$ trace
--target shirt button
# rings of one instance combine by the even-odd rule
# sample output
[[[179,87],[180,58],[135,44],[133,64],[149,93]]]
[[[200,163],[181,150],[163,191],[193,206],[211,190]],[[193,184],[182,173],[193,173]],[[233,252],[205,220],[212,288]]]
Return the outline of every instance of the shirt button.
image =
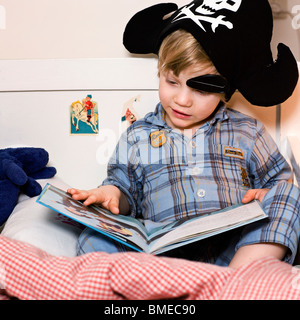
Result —
[[[191,148],[195,149],[197,146],[196,142],[192,141],[189,142]]]
[[[199,189],[197,192],[197,196],[200,198],[201,198],[205,197],[206,193],[207,192],[203,189]]]

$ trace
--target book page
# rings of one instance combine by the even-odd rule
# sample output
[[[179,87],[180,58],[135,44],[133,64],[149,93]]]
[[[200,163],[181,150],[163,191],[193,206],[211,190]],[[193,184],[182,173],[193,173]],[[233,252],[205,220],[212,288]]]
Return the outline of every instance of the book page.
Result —
[[[74,200],[68,193],[49,184],[47,184],[39,197],[38,197],[37,202],[80,223],[121,242],[136,250],[140,251],[142,250],[146,252],[148,251],[146,229],[137,219],[121,215],[115,215],[109,212],[109,211],[97,206],[85,206],[79,201]]]
[[[267,217],[260,205],[257,201],[255,201],[245,205],[239,205],[231,207],[215,212],[211,214],[196,218],[189,221],[185,222],[180,226],[159,238],[151,244],[150,248],[151,248],[150,252],[154,252],[163,247],[176,243],[183,242],[194,237],[196,241],[218,232],[229,230],[233,227],[238,227],[258,220]]]

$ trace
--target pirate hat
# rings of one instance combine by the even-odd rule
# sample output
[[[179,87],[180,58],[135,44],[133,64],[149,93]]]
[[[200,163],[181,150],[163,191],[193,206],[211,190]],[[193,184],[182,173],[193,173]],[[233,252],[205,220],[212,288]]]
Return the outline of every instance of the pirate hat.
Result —
[[[261,106],[272,106],[284,102],[293,92],[298,80],[298,70],[297,63],[290,49],[281,42],[278,46],[278,56],[276,61],[273,60],[270,44],[273,30],[273,21],[272,12],[268,0],[196,0],[179,9],[175,3],[164,3],[153,6],[139,12],[130,20],[124,31],[123,42],[128,51],[139,54],[153,53],[157,54],[164,38],[177,29],[183,29],[189,32],[197,39],[211,59],[220,74],[227,79],[229,86],[226,96],[229,101],[235,90],[239,90],[250,103]]]

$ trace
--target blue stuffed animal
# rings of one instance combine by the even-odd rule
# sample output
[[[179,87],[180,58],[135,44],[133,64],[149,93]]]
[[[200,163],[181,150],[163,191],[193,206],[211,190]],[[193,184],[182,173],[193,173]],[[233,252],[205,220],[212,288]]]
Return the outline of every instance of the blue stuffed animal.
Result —
[[[0,226],[6,221],[12,212],[18,201],[19,193],[22,192],[31,197],[37,196],[42,191],[42,187],[35,179],[47,179],[53,177],[56,173],[56,169],[53,167],[46,167],[49,160],[49,155],[47,151],[41,148],[36,148],[26,147],[24,148],[14,148],[0,149]]]

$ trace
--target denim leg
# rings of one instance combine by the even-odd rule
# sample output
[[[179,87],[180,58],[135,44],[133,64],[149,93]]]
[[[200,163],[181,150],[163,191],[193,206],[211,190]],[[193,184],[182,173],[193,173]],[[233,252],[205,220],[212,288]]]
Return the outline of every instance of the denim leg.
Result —
[[[130,251],[130,248],[106,236],[105,236],[98,232],[90,228],[85,228],[80,235],[78,239],[77,246],[77,255],[81,255],[87,253],[99,251],[104,252],[110,253],[114,253]]]

